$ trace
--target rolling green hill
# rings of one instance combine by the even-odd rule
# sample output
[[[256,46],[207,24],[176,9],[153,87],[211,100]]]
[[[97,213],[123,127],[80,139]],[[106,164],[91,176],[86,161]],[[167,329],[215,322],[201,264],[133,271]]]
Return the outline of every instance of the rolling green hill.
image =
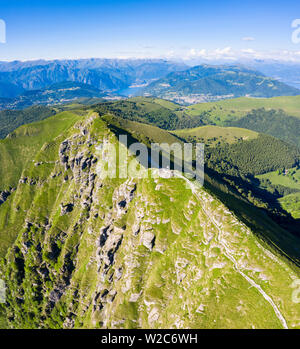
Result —
[[[137,97],[126,100],[114,102],[102,103],[96,106],[97,111],[103,114],[109,112],[123,118],[134,121],[151,124],[167,130],[189,129],[207,125],[212,125],[243,128],[270,135],[292,144],[299,146],[299,142],[300,122],[298,117],[287,114],[288,111],[296,113],[298,103],[300,103],[298,96],[294,97],[283,97],[271,99],[266,99],[259,105],[265,105],[266,108],[252,109],[260,104],[252,104],[253,99],[248,98],[227,100],[214,103],[204,103],[188,107],[183,107],[177,104],[159,99],[153,98]],[[280,109],[273,109],[267,107],[268,100],[273,107],[283,107]]]
[[[262,179],[266,179],[270,180],[270,182],[276,185],[276,184],[280,184],[288,187],[300,189],[300,169],[298,168],[291,168],[289,169],[282,169],[275,171],[271,172],[258,176],[258,178]]]
[[[188,114],[194,122],[223,126],[234,126],[249,129],[258,132],[265,133],[300,147],[300,111],[300,96],[295,96],[291,97],[280,97],[265,99],[241,98],[221,101],[213,103],[204,103],[190,106],[185,109],[185,114]]]
[[[195,104],[187,107],[186,109],[186,113],[192,116],[200,115],[204,112],[209,112],[212,121],[216,120],[222,123],[227,120],[229,121],[238,119],[248,114],[254,109],[258,109],[265,108],[267,111],[272,109],[277,110],[281,109],[289,115],[292,116],[300,117],[300,95],[295,96],[285,96],[269,98],[252,98],[244,97],[225,100],[216,102]],[[217,119],[219,116],[220,120]]]
[[[279,169],[283,166],[291,167],[299,162],[299,151],[295,147],[299,141],[297,124],[299,120],[295,117],[289,117],[283,111],[265,110],[252,110],[248,105],[247,109],[245,102],[252,99],[242,99],[228,100],[216,103],[214,105],[239,103],[243,102],[243,109],[237,122],[246,123],[258,130],[262,130],[276,137],[270,137],[264,134],[260,134],[244,128],[228,127],[219,127],[210,125],[193,128],[190,127],[213,123],[211,116],[205,109],[210,103],[199,104],[204,108],[202,114],[188,115],[191,107],[183,107],[171,102],[148,97],[136,97],[126,101],[107,103],[96,106],[97,110],[102,114],[106,112],[117,115],[122,121],[122,127],[127,127],[125,120],[135,120],[135,128],[138,124],[139,131],[133,134],[136,138],[138,134],[140,140],[147,143],[156,138],[160,140],[170,138],[168,133],[163,133],[161,129],[146,127],[144,122],[154,125],[159,125],[168,130],[172,130],[176,125],[179,130],[171,131],[180,140],[190,142],[205,142],[209,171],[213,171],[212,176],[217,176],[219,181],[224,181],[241,195],[255,205],[265,208],[276,215],[287,216],[290,211],[286,211],[277,199],[292,193],[293,189],[280,184],[262,183],[256,183],[254,179],[256,175]],[[292,221],[285,224],[286,228],[290,227],[295,233],[300,227]],[[297,97],[290,97],[291,105],[297,105]],[[232,119],[226,125],[236,124]],[[217,149],[211,149],[212,145]],[[285,101],[284,96],[281,101]],[[252,113],[247,112],[251,109]]]
[[[260,134],[246,129],[231,127],[208,126],[198,127],[198,128],[173,131],[172,133],[188,142],[201,142],[205,144],[209,153],[209,161],[214,161],[216,165],[224,161],[232,166],[232,170],[236,168],[245,175],[250,174],[255,175],[264,173],[283,168],[290,168],[300,163],[300,149],[276,138],[264,134]]]
[[[36,107],[31,107],[27,109],[21,110],[6,110],[0,111],[0,138],[4,138],[11,132],[18,127],[24,124],[27,124],[31,122],[42,120],[56,113],[55,109],[51,107],[41,106],[34,106]]]
[[[299,210],[295,197],[300,189],[297,176],[297,171],[290,170],[290,174],[286,176],[280,175],[279,177],[276,173],[281,172],[284,167],[299,166],[300,158],[299,148],[272,137],[266,135],[243,129],[227,127],[211,126],[204,126],[199,128],[174,131],[172,132],[182,140],[193,143],[200,142],[205,144],[206,164],[206,174],[212,173],[210,176],[218,181],[227,183],[233,190],[237,190],[240,196],[246,199],[256,206],[266,209],[273,217],[277,222],[279,217],[281,224],[287,229],[292,231],[297,235],[299,231],[299,222],[295,221],[292,217],[298,217],[297,209]],[[277,172],[268,172],[272,169]]]
[[[170,104],[161,102],[157,103],[155,99],[141,98],[133,99],[112,102],[102,103],[94,107],[96,111],[102,114],[111,113],[120,117],[128,119],[132,121],[137,121],[152,124],[164,129],[175,129],[180,121],[180,118],[174,110],[173,103],[171,109],[169,109]]]
[[[177,130],[171,132],[179,137],[191,142],[195,141],[204,143],[207,145],[214,145],[222,143],[226,143],[230,144],[235,143],[242,140],[247,140],[254,139],[258,137],[258,133],[245,129],[234,127],[225,127],[227,128],[216,126],[203,126],[198,128]]]
[[[259,110],[254,110],[245,116],[240,119],[236,121],[231,122],[230,125],[244,128],[268,134],[300,147],[300,119],[296,117],[289,116],[284,112],[280,110],[279,111],[273,110],[267,111],[264,109],[257,109]]]

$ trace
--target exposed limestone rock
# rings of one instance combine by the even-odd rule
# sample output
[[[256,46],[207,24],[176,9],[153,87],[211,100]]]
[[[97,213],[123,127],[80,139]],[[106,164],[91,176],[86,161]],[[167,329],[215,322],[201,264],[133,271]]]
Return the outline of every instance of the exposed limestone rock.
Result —
[[[160,312],[158,308],[157,307],[153,307],[150,312],[148,316],[148,320],[149,324],[153,326],[158,320],[160,315]]]
[[[152,250],[154,246],[155,242],[155,236],[153,232],[149,231],[142,231],[140,240],[142,244],[150,250]]]
[[[139,293],[132,293],[130,297],[129,302],[137,302],[137,301],[141,295],[143,293],[141,292]]]

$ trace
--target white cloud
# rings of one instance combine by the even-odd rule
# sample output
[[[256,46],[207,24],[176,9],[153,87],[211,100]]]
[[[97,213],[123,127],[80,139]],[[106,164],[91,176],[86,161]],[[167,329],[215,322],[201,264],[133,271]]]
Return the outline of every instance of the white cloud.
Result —
[[[215,48],[217,49],[210,51],[205,50],[207,49],[202,49],[198,50],[194,48],[190,49],[186,57],[185,56],[186,59],[195,58],[201,58],[209,60],[212,60],[225,58],[229,60],[235,59],[234,58],[234,52],[233,52],[231,47],[227,47],[223,48]]]
[[[208,61],[212,62],[217,61],[231,62],[256,59],[263,60],[274,60],[295,63],[300,63],[300,50],[289,50],[265,51],[256,50],[252,48],[234,49],[229,46],[212,49],[211,50],[204,48],[186,47],[185,49],[181,48],[180,49],[170,48],[163,53],[158,50],[147,50],[143,49],[134,51],[121,51],[115,52],[114,58],[118,57],[119,58],[161,58],[177,60],[183,60],[187,61],[191,60],[199,62]]]
[[[231,53],[232,51],[231,52],[231,47],[226,47],[222,49],[217,48],[215,51],[216,54],[227,55]]]
[[[191,48],[188,52],[183,55],[184,60],[195,59],[212,60],[210,61],[219,60],[236,61],[242,59],[257,59],[274,60],[290,62],[300,62],[300,51],[279,50],[277,51],[258,51],[251,48],[247,48],[238,50],[234,50],[230,47],[223,48],[217,48],[213,50]]]
[[[192,48],[191,50],[190,48],[189,55],[192,56],[204,56],[208,53],[206,53],[206,49],[202,49],[197,51],[196,49]]]
[[[253,41],[256,39],[254,37],[248,36],[247,37],[243,37],[242,40],[245,41]]]
[[[241,52],[247,54],[256,54],[256,51],[250,48],[246,49],[242,49]]]

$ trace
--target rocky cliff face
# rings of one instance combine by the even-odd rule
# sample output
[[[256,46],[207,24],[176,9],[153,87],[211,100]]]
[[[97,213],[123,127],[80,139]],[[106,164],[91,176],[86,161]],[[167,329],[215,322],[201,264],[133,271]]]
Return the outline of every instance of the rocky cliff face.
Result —
[[[90,114],[87,118],[42,147],[33,162],[24,170],[17,189],[12,192],[0,208],[5,211],[8,224],[17,228],[17,238],[1,263],[2,276],[7,282],[7,302],[5,309],[10,326],[22,328],[182,328],[240,328],[261,327],[274,328],[299,327],[300,310],[292,301],[292,290],[288,287],[298,276],[289,265],[264,247],[247,226],[241,223],[221,202],[176,173],[171,172],[169,178],[150,178],[104,179],[99,175],[99,163],[106,156],[101,150],[101,144],[108,142],[117,144],[116,137],[96,114]]]

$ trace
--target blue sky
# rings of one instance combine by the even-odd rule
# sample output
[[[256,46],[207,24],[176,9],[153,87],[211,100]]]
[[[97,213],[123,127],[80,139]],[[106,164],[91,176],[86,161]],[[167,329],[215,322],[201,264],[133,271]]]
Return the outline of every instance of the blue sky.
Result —
[[[155,57],[209,59],[220,58],[232,59],[235,57],[276,58],[280,57],[300,60],[300,43],[296,44],[291,41],[292,30],[291,25],[293,20],[300,17],[300,1],[275,1],[261,0],[245,1],[225,0],[221,1],[167,0],[136,1],[98,0],[67,0],[63,1],[51,0],[28,1],[24,0],[0,0],[0,18],[6,22],[6,43],[0,44],[0,60],[13,60],[69,58],[110,57]]]

